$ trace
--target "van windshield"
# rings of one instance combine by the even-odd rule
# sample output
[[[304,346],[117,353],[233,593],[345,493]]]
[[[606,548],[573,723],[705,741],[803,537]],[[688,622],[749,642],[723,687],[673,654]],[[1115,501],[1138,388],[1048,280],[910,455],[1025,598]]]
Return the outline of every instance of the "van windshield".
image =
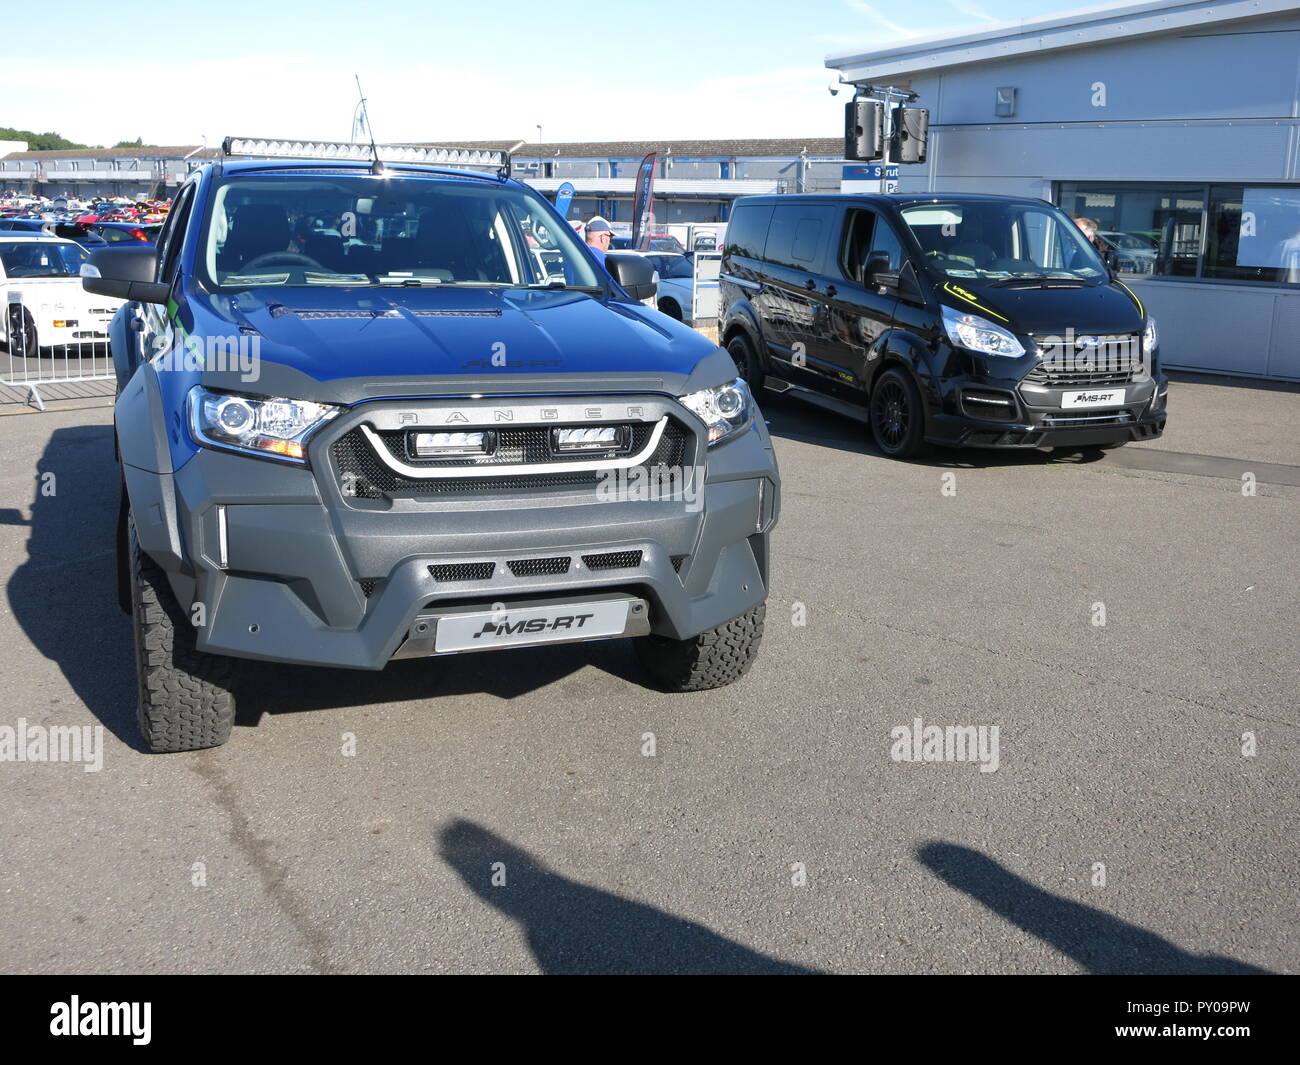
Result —
[[[197,269],[208,285],[218,290],[268,286],[444,286],[574,288],[604,291],[604,283],[569,227],[557,222],[541,197],[521,187],[464,178],[366,174],[283,175],[230,178],[215,187]]]
[[[930,202],[901,208],[901,216],[919,242],[929,268],[943,277],[990,285],[1008,285],[1057,279],[1064,283],[1100,283],[1109,276],[1100,255],[1077,225],[1061,210],[1045,203],[993,200]]]

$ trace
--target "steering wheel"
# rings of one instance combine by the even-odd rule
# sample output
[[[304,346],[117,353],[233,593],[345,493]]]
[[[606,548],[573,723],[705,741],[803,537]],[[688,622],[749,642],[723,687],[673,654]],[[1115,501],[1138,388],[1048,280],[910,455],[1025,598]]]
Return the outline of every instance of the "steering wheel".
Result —
[[[238,269],[242,272],[279,265],[286,266],[298,266],[309,269],[325,270],[324,266],[316,260],[304,254],[285,250],[264,253],[242,264]]]

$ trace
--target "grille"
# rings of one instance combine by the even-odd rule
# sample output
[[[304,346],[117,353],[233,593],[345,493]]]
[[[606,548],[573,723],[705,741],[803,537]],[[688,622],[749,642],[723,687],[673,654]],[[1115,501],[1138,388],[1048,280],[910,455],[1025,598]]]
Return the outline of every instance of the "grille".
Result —
[[[378,582],[374,579],[365,579],[358,581],[358,583],[364,596],[368,599],[372,597]]]
[[[642,550],[632,550],[628,551],[600,554],[582,555],[583,565],[592,570],[601,570],[638,567],[642,563]]]
[[[509,560],[507,564],[512,574],[517,577],[525,577],[566,574],[569,570],[571,560],[569,556],[559,556],[547,558],[516,560]]]
[[[674,571],[680,574],[683,565],[687,557],[686,555],[677,555],[671,557],[671,563]]]
[[[1126,335],[1108,339],[1098,348],[1088,351],[1080,351],[1060,340],[1052,341],[1034,338],[1043,360],[1025,376],[1024,381],[1054,387],[1121,385],[1135,380],[1143,368],[1140,339],[1137,335]]]
[[[480,476],[469,478],[407,478],[393,471],[380,460],[358,429],[354,427],[329,446],[341,493],[346,497],[362,499],[421,498],[567,489],[594,488],[599,482],[599,471],[580,471],[540,475],[520,473],[502,476]],[[682,424],[670,418],[658,447],[646,462],[645,467],[666,466],[680,467],[687,464],[691,433]],[[554,461],[548,453],[546,461]]]
[[[1061,426],[1065,425],[1086,427],[1123,424],[1134,421],[1132,413],[1126,410],[1101,413],[1081,411],[1075,412],[1058,412],[1045,415],[1041,423],[1045,426]]]
[[[431,576],[436,580],[441,582],[458,581],[480,581],[490,579],[494,572],[495,562],[479,562],[477,563],[438,564],[428,566]]]
[[[394,458],[411,465],[433,468],[476,467],[535,463],[574,462],[590,461],[636,454],[649,442],[654,426],[648,423],[636,423],[623,427],[624,446],[596,452],[568,453],[552,453],[550,446],[552,428],[570,428],[576,426],[541,426],[486,430],[496,443],[491,454],[456,458],[420,458],[413,453],[413,432],[429,432],[431,429],[383,431],[376,433]]]

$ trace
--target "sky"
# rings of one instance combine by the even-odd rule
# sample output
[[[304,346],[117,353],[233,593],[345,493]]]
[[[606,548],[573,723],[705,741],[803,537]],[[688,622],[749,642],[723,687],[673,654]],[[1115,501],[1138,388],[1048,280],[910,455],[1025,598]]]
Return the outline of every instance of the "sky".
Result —
[[[154,5],[125,0],[59,0],[59,43],[21,55],[7,48],[0,71],[0,126],[59,133],[81,143],[107,145],[140,137],[152,144],[216,144],[227,135],[347,140],[357,99],[354,74],[361,78],[375,135],[381,142],[519,139],[552,141],[839,136],[846,96],[831,97],[825,55],[1078,7],[1081,0],[1031,3],[1026,0],[782,0],[660,0],[646,5],[392,0],[384,3],[333,0]]]

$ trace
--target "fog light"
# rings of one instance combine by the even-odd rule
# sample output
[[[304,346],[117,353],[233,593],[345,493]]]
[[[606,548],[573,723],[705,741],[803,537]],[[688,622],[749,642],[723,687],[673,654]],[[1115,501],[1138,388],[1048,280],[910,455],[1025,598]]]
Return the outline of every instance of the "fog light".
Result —
[[[561,452],[601,452],[619,448],[622,442],[619,426],[602,426],[585,428],[557,428],[552,431],[555,450]]]
[[[458,457],[488,454],[488,434],[484,432],[439,432],[435,433],[415,433],[411,452],[417,457]]]

